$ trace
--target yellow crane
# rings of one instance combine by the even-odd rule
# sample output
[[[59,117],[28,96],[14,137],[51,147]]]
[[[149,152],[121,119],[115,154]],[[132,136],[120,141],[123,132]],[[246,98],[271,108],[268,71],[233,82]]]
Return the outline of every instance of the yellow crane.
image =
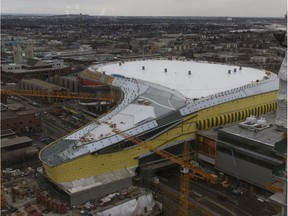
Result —
[[[87,93],[76,93],[72,92],[54,91],[48,91],[32,90],[28,90],[10,89],[0,89],[1,95],[12,95],[31,96],[47,97],[62,98],[67,98],[84,99],[88,99],[107,100],[114,100],[115,98],[116,97],[112,95],[107,93],[99,93],[95,94]]]
[[[117,99],[117,95],[112,95],[109,91],[108,93],[98,92],[94,94],[84,93],[65,92],[61,91],[53,91],[33,90],[29,90],[9,89],[0,89],[0,91],[1,95],[30,96],[36,97],[40,97],[55,98],[54,109],[57,113],[58,111],[58,99],[64,98],[69,99],[92,99],[104,101],[113,100]]]
[[[190,148],[188,143],[186,140],[184,143],[183,157],[182,158],[172,154],[162,149],[155,148],[149,141],[144,141],[136,137],[131,136],[121,131],[114,127],[113,132],[124,137],[125,139],[130,141],[149,150],[154,153],[163,157],[177,164],[181,165],[180,192],[181,192],[180,196],[181,206],[179,213],[179,215],[184,216],[188,216],[189,208],[189,183],[191,176],[192,178],[196,177],[205,180],[215,185],[217,176],[213,174],[206,172],[194,164],[190,162]],[[53,107],[57,109],[57,99],[62,98],[88,99],[107,100],[114,100],[118,97],[109,93],[99,93],[95,94],[81,93],[66,92],[58,91],[49,91],[29,90],[7,89],[0,89],[1,95],[13,95],[28,96],[45,97],[49,97],[56,98],[56,106]]]
[[[193,163],[190,163],[190,149],[189,145],[187,141],[184,142],[183,154],[182,158],[172,154],[162,149],[156,148],[148,141],[144,141],[136,137],[128,135],[114,127],[113,132],[136,144],[145,148],[152,152],[180,165],[181,165],[180,189],[181,194],[180,195],[181,207],[178,215],[185,216],[189,216],[189,195],[190,177],[198,177],[207,181],[213,184],[216,184],[217,176],[211,173],[206,172]],[[191,175],[190,171],[193,173]]]

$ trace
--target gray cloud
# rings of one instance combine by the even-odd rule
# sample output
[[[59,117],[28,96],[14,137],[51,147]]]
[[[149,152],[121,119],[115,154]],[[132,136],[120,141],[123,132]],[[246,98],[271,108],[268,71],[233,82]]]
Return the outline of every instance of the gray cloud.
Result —
[[[282,16],[286,13],[287,5],[286,0],[203,0],[80,0],[51,0],[47,1],[35,0],[2,0],[1,11],[3,13],[35,13],[39,14],[43,13],[48,14],[85,13],[92,15],[106,15],[137,16],[257,16],[278,17]]]

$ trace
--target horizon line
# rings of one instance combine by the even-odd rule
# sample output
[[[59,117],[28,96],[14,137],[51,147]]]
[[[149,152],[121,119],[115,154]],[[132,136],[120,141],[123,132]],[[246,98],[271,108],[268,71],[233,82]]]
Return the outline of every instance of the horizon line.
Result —
[[[102,17],[205,17],[232,18],[281,18],[285,19],[285,15],[281,16],[239,16],[219,15],[100,15],[94,15],[83,13],[60,14],[46,13],[26,13],[8,12],[4,12],[6,13],[1,13],[1,17],[3,15],[22,15],[41,16],[68,16],[73,15],[73,16],[77,15],[81,16],[80,15],[90,16],[93,17],[93,16],[97,17],[101,16]]]

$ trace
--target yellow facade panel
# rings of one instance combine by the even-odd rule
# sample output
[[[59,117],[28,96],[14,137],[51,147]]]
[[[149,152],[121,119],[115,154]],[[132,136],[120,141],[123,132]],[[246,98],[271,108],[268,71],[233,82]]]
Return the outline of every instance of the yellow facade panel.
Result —
[[[215,118],[212,118],[210,119],[211,123],[211,127],[214,127],[215,125]]]
[[[169,130],[150,141],[149,144],[156,148],[160,146],[174,143],[178,141],[183,141],[189,139],[195,139],[197,130],[200,130],[243,119],[251,114],[249,113],[258,115],[260,111],[260,106],[271,104],[271,111],[276,110],[276,103],[277,91],[228,102],[197,112],[197,115],[193,114],[182,118],[184,122]],[[83,156],[71,161],[62,164],[55,167],[49,167],[45,164],[43,164],[45,171],[50,178],[56,182],[68,182],[82,178],[86,178],[127,168],[139,166],[137,158],[138,156],[148,152],[149,150],[143,147],[135,147],[128,150],[124,150],[112,153],[102,154],[91,154]],[[269,107],[266,111],[270,111]]]
[[[267,106],[267,111],[268,113],[271,112],[271,106],[272,106],[270,102]]]
[[[254,107],[254,115],[257,116],[258,116],[258,108],[256,107]]]

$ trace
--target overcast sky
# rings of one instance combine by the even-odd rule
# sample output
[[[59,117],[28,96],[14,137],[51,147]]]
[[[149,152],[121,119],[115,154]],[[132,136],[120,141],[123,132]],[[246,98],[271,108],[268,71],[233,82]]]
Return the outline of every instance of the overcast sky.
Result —
[[[26,13],[49,14],[81,14],[115,16],[229,16],[274,17],[284,17],[287,10],[287,0],[1,0],[1,13]]]

